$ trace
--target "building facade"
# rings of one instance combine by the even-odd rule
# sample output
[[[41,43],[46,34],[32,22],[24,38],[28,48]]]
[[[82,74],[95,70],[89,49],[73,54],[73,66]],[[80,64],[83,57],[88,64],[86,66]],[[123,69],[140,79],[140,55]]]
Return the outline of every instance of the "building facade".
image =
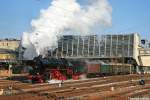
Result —
[[[0,62],[12,62],[16,61],[17,57],[17,53],[20,42],[20,40],[12,39],[2,39],[4,40],[0,40]]]
[[[12,50],[16,51],[14,50],[18,49],[20,41],[21,40],[13,39],[3,39],[1,40],[0,41],[0,49],[5,49]]]
[[[83,36],[63,36],[59,39],[58,44],[58,52],[61,53],[62,56],[69,57],[101,57],[105,58],[116,57],[133,57],[134,55],[134,42],[135,34],[127,34],[125,35],[105,35],[99,36],[95,35]]]

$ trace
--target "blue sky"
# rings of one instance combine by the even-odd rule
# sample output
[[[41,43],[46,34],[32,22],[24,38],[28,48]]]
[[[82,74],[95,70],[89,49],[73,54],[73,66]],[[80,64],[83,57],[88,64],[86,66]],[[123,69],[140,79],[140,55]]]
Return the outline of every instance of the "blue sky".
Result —
[[[52,0],[0,0],[0,38],[8,38],[12,37],[15,38],[15,37],[19,38],[22,34],[25,30],[26,31],[30,30],[30,23],[32,19],[38,18],[38,17],[40,13],[40,9],[43,9],[48,7],[51,1]],[[142,37],[150,37],[150,0],[108,0],[110,3],[113,9],[112,18],[112,27],[106,28],[102,30],[102,32],[107,33],[114,33],[127,32],[125,33],[132,32],[136,32],[140,33]],[[87,0],[78,0],[81,4],[85,4]]]

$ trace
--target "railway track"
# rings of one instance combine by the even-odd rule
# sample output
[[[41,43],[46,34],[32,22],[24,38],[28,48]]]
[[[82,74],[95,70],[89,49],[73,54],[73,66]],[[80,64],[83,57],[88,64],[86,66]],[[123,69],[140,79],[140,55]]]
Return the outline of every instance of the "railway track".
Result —
[[[82,100],[92,100],[90,99],[95,100],[129,100],[134,94],[134,96],[139,94],[139,91],[142,95],[142,93],[147,92],[148,92],[148,90],[146,91],[147,88],[150,88],[150,85],[141,86],[137,85],[138,86],[133,86],[125,87],[120,90],[120,89],[115,90],[117,91],[108,91],[98,92],[100,93],[96,92],[98,93],[89,94],[89,96],[87,96],[85,95],[86,98],[82,98]]]
[[[79,97],[83,97],[85,95],[97,92],[111,91],[111,87],[115,87],[115,90],[120,89],[126,87],[132,87],[139,86],[138,84],[138,80],[133,82],[132,83],[127,81],[119,82],[115,82],[110,84],[109,82],[109,84],[95,85],[89,87],[87,86],[86,88],[86,86],[79,88],[68,89],[64,90],[54,91],[45,92],[48,93],[51,95],[54,94],[56,98],[76,98],[76,96]]]
[[[70,82],[65,82],[65,84],[64,84],[62,89],[73,87],[82,87],[82,85],[86,85],[85,84],[89,86],[91,85],[98,84],[102,84],[102,83],[104,84],[112,82],[122,81],[125,80],[134,79],[138,79],[139,76],[135,75],[128,76],[130,75],[126,75],[124,76],[117,76],[111,77],[113,76],[104,78],[98,78],[87,80],[76,81]],[[59,90],[62,88],[58,88],[58,84],[51,85],[46,83],[42,84],[34,84],[18,83],[14,83],[13,86],[14,89],[19,90],[20,90],[19,93],[21,93],[20,91],[24,92],[22,93],[29,92],[37,92],[50,90],[50,91],[58,89]],[[145,78],[148,76],[144,76]],[[131,76],[133,77],[131,79]]]
[[[140,81],[138,80],[142,78],[147,82],[145,83],[150,83],[150,75],[143,75],[145,76],[137,75],[119,75],[121,76],[116,76],[104,77],[92,79],[76,81],[73,81],[65,82],[62,87],[58,87],[58,84],[55,84],[51,85],[46,83],[42,84],[30,84],[15,82],[13,88],[15,89],[14,94],[18,94],[16,96],[14,95],[12,96],[16,97],[18,96],[31,94],[45,98],[47,98],[50,100],[60,100],[71,99],[76,98],[76,100],[101,100],[99,99],[103,100],[107,97],[110,98],[111,96],[112,100],[114,98],[129,97],[135,96],[141,93],[147,93],[150,91],[145,88],[150,88],[150,86],[147,84],[143,87],[140,86],[138,82]],[[4,82],[6,81],[0,81],[0,87]],[[114,87],[114,91],[111,91],[111,87]],[[5,98],[7,98],[6,96]],[[114,100],[116,100],[115,98]],[[4,99],[4,96],[3,97]]]

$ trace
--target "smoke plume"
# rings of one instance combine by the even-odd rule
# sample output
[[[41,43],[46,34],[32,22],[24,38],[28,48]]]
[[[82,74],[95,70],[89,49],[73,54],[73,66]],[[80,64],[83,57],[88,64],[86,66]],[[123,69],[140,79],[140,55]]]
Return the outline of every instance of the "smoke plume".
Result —
[[[32,32],[28,34],[29,39],[27,40],[31,42],[27,42],[37,50],[35,50],[38,55],[44,53],[42,52],[46,49],[44,48],[50,49],[55,48],[57,44],[57,36],[59,36],[67,33],[68,32],[71,34],[77,34],[84,35],[90,33],[92,33],[92,29],[95,25],[102,26],[110,26],[111,24],[111,17],[112,9],[110,5],[107,0],[92,0],[89,4],[85,5],[82,5],[77,2],[77,0],[53,0],[48,8],[46,9],[41,10],[39,18],[32,20],[31,24],[32,28]],[[29,54],[27,55],[23,55],[27,58],[31,58]],[[28,47],[26,45],[26,47],[28,51]],[[32,47],[28,45],[30,48]]]

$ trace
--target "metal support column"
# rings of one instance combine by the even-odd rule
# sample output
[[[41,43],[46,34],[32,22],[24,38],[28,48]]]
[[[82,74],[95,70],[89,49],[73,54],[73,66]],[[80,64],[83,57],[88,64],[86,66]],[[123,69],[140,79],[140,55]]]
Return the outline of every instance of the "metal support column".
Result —
[[[116,56],[118,56],[118,36],[117,34],[116,46]]]
[[[88,42],[88,55],[89,57],[89,53],[90,43],[90,37],[89,35]]]
[[[130,57],[130,35],[127,37],[129,38],[128,41],[128,57]]]
[[[62,41],[62,51],[61,55],[63,58],[63,49],[64,51],[63,46],[63,39]]]
[[[95,56],[95,40],[96,36],[94,34],[94,41],[93,52],[93,56]]]
[[[123,33],[122,43],[122,47],[123,45],[122,50],[122,55],[124,59],[125,53],[125,42],[124,35]]]
[[[111,40],[109,41],[111,41],[110,48],[110,58],[112,55],[112,35],[109,36],[111,36]]]
[[[72,57],[74,54],[74,39],[72,39]]]
[[[84,37],[82,38],[83,42],[82,52],[82,56],[84,56]]]
[[[69,50],[68,45],[69,41],[67,41],[67,51],[66,56],[70,56],[68,54],[69,51],[68,48]]]
[[[105,37],[105,46],[104,55],[106,58],[106,53],[107,49],[106,51],[107,47],[107,35],[105,35],[104,39]]]
[[[101,56],[101,43],[100,45],[101,41],[101,36],[99,40],[98,39],[99,45],[99,56]]]
[[[79,37],[78,35],[78,39],[77,48],[77,55],[78,57],[79,49]]]

